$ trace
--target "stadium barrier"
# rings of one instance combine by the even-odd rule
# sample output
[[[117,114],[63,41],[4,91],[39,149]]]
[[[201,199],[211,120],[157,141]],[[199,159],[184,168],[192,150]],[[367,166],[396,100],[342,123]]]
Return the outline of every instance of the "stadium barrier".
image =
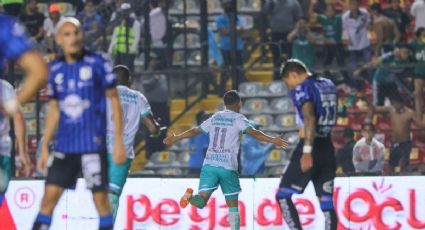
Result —
[[[339,218],[339,229],[425,229],[425,200],[419,197],[425,193],[424,176],[412,176],[410,177],[340,177],[335,180],[335,189],[334,202]],[[180,197],[187,187],[197,187],[198,179],[150,178],[129,178],[121,198],[115,229],[123,230],[150,229],[228,229],[227,214],[228,210],[220,191],[215,192],[207,206],[201,210],[189,207],[185,209],[180,209],[178,203]],[[240,196],[241,229],[287,229],[280,213],[279,208],[274,196],[279,180],[278,178],[269,178],[251,179],[245,178],[240,180],[243,191]],[[0,210],[0,229],[29,229],[37,213],[42,196],[44,186],[44,182],[39,180],[12,181],[6,195],[6,202]],[[55,210],[52,229],[96,229],[98,221],[94,206],[91,201],[91,194],[86,190],[84,181],[80,179],[74,191],[66,191]],[[305,195],[295,195],[293,199],[300,214],[301,221],[305,229],[323,229],[324,218],[314,192],[312,184],[307,187]]]

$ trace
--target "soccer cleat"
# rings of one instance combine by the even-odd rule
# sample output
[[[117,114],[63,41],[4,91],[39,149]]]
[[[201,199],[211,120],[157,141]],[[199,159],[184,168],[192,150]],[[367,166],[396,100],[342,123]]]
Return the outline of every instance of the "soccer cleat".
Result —
[[[183,196],[181,197],[180,202],[180,206],[181,208],[185,208],[189,203],[189,200],[193,193],[193,189],[189,188],[188,188]]]

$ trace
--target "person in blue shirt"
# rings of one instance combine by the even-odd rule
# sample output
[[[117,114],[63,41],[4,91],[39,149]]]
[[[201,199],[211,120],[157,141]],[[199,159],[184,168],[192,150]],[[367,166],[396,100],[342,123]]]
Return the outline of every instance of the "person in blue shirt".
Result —
[[[74,18],[66,18],[59,22],[55,30],[56,42],[63,49],[64,55],[51,62],[49,66],[50,70],[47,93],[50,99],[46,119],[44,138],[40,158],[38,162],[38,170],[43,171],[48,167],[44,194],[39,212],[32,229],[46,229],[51,225],[53,210],[65,189],[74,188],[80,172],[86,180],[87,188],[92,191],[95,205],[99,215],[99,229],[113,229],[113,218],[108,197],[108,169],[106,141],[107,121],[107,99],[108,97],[113,112],[112,117],[114,124],[115,136],[113,154],[114,161],[118,164],[125,163],[126,157],[123,142],[122,114],[118,92],[116,88],[116,78],[110,62],[104,55],[87,51],[82,48],[84,36],[80,22]],[[55,133],[54,150],[49,158],[48,147]]]
[[[29,100],[36,94],[38,90],[44,86],[47,80],[47,66],[42,56],[34,49],[25,33],[25,29],[11,17],[0,13],[0,78],[5,79],[3,67],[7,61],[11,61],[16,60],[23,70],[24,70],[25,78],[20,90],[15,97],[15,95],[6,98],[5,92],[2,92],[2,100],[0,100],[0,117],[10,116],[13,117],[20,113],[20,104],[26,103]],[[2,205],[4,195],[9,181],[3,178],[10,178],[6,175],[11,175],[10,164],[8,160],[8,156],[3,156],[0,154],[0,180],[0,206]],[[23,161],[24,167],[29,167],[29,162]],[[22,156],[20,157],[28,158],[28,156]],[[2,164],[2,162],[7,162],[6,164]],[[1,147],[4,148],[3,143]]]
[[[209,143],[209,134],[207,133],[200,133],[202,134],[196,136],[189,139],[189,148],[190,152],[189,165],[189,174],[194,174],[199,175],[199,174],[201,170]],[[201,125],[203,122],[209,118],[210,114],[209,114],[204,111],[200,111],[196,116],[197,126]]]
[[[261,142],[249,135],[244,135],[242,142],[242,170],[241,174],[247,176],[251,176],[260,174],[264,172],[265,166],[265,162],[269,154],[274,147],[274,145],[272,144],[263,145]],[[255,123],[253,120],[251,123],[255,129],[259,129],[260,125]]]
[[[309,181],[312,181],[323,212],[325,217],[325,227],[322,229],[329,229],[336,230],[337,224],[337,218],[333,204],[333,182],[336,172],[336,161],[331,136],[331,131],[336,122],[337,100],[336,87],[329,79],[311,74],[305,64],[296,59],[291,59],[282,65],[281,70],[282,79],[288,86],[291,91],[291,96],[300,123],[300,140],[281,179],[279,189],[276,194],[276,198],[279,202],[282,213],[285,220],[290,229],[302,229],[297,211],[291,199],[292,195],[303,193]]]
[[[236,8],[232,0],[222,0],[221,3],[224,12],[216,17],[216,27],[219,34],[219,47],[221,51],[225,67],[229,67],[234,63],[237,67],[237,71],[238,77],[241,81],[245,80],[242,72],[243,68],[243,49],[244,45],[240,34],[243,30],[242,27],[241,18],[237,16],[236,25],[236,50],[235,59],[232,59],[232,55],[231,53],[232,49],[231,34],[231,24],[230,16],[236,12]],[[220,86],[223,91],[228,78],[228,74],[222,77]]]

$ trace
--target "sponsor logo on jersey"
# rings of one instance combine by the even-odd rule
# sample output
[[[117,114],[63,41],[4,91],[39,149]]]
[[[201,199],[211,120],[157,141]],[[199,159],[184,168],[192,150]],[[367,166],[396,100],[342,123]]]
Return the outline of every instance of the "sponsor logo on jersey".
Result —
[[[86,81],[92,78],[92,68],[89,66],[85,66],[80,68],[80,78],[82,81]]]
[[[81,117],[84,111],[90,107],[90,101],[88,100],[83,100],[80,96],[75,94],[71,94],[71,95],[66,96],[64,100],[60,101],[60,107],[63,112],[69,117],[73,120],[76,120]]]

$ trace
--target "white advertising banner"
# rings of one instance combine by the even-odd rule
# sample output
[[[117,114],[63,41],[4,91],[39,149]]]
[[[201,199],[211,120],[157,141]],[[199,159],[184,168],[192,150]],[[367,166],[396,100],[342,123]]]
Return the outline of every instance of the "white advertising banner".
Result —
[[[334,202],[339,220],[338,229],[346,230],[369,229],[425,229],[425,177],[365,177],[337,178],[335,182]],[[142,178],[129,178],[127,182],[121,197],[115,228],[120,230],[183,229],[197,230],[206,229],[229,229],[227,218],[228,209],[221,191],[215,191],[208,204],[201,210],[189,206],[185,209],[179,208],[179,199],[188,187],[197,188],[199,179]],[[241,179],[242,192],[240,196],[239,210],[241,217],[241,229],[287,229],[274,196],[280,180],[276,178],[261,178],[259,179]],[[16,229],[29,230],[38,212],[44,188],[44,181],[12,181],[6,195],[6,202],[0,207],[0,230]],[[65,192],[55,210],[51,229],[97,229],[98,221],[98,216],[95,210],[90,192],[85,189],[84,180],[79,180],[76,189]],[[293,200],[299,213],[304,229],[323,229],[324,218],[314,192],[313,186],[310,184],[303,195],[294,195]]]

